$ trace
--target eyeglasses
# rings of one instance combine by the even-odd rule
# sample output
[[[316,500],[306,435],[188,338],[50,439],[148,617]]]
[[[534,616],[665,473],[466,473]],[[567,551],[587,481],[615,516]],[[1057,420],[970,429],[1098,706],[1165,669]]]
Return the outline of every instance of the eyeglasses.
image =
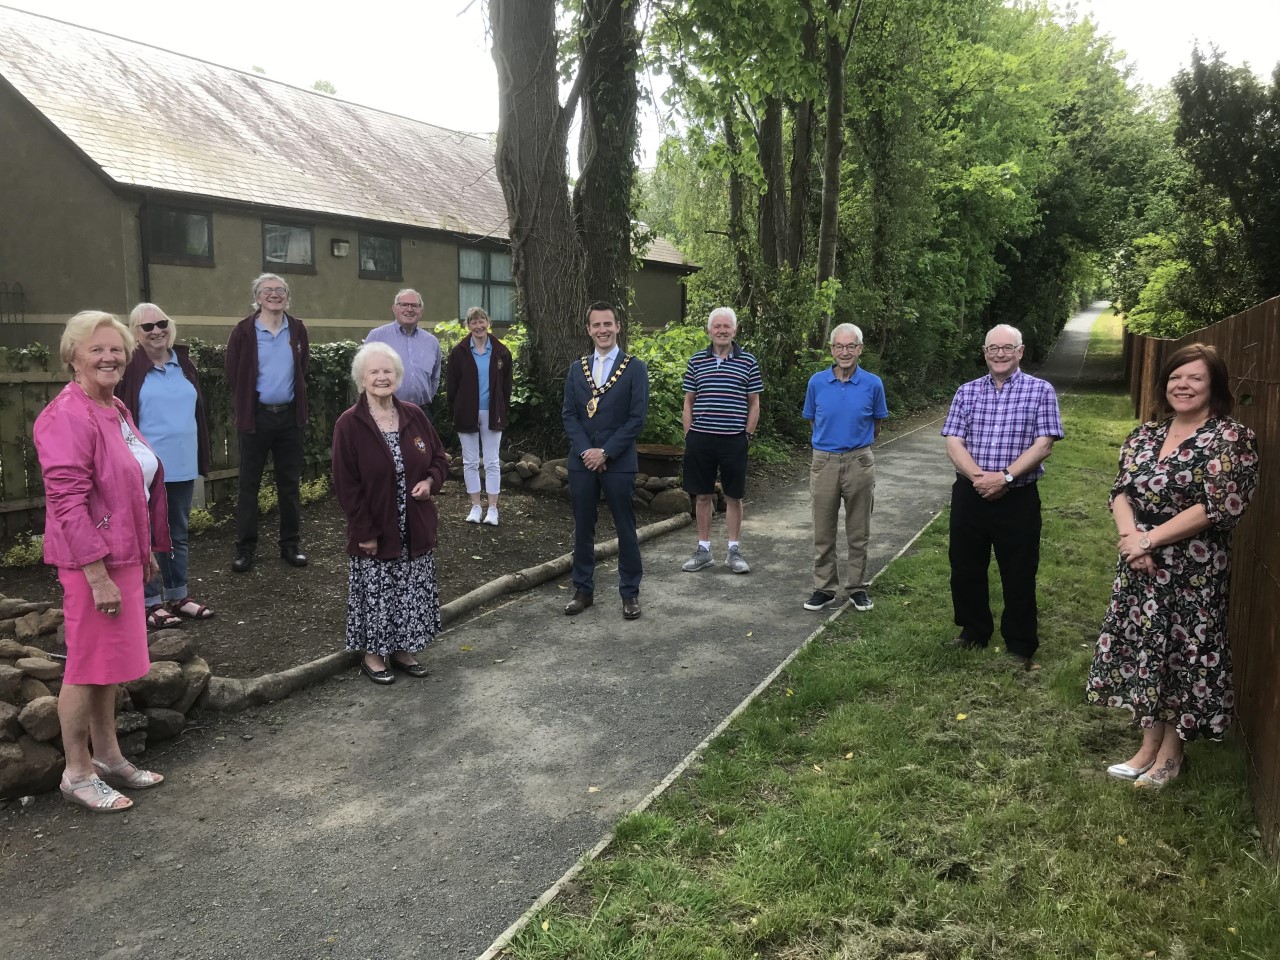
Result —
[[[1018,345],[1004,344],[1006,345],[986,345],[983,349],[986,354],[994,356],[1005,354],[1013,354],[1021,347]]]
[[[840,353],[850,353],[855,351],[863,345],[859,343],[850,344],[838,343],[833,343],[832,348],[833,352]]]
[[[144,332],[148,333],[157,328],[161,330],[167,330],[170,322],[168,319],[148,323],[143,323],[139,324],[139,328]]]
[[[422,309],[422,303],[402,303],[398,302],[394,306],[407,309],[419,310]]]
[[[287,295],[287,289],[283,287],[264,287],[259,289],[259,295],[279,295],[283,296]]]

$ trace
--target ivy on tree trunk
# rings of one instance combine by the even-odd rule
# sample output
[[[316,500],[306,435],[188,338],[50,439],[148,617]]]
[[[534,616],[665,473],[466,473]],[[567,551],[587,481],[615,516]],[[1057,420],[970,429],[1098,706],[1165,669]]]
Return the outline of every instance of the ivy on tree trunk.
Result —
[[[489,13],[499,88],[499,120],[496,155],[497,173],[506,202],[519,313],[528,331],[528,350],[522,352],[523,375],[545,402],[536,406],[547,429],[558,425],[558,399],[569,363],[581,355],[586,345],[584,307],[590,300],[605,299],[615,304],[625,323],[631,261],[632,203],[636,143],[637,57],[634,5],[612,0],[583,0],[581,7],[579,70],[563,106],[560,102],[556,22],[557,4],[552,0],[490,0]],[[581,175],[571,194],[567,168],[569,127],[580,100],[584,108],[579,157]]]

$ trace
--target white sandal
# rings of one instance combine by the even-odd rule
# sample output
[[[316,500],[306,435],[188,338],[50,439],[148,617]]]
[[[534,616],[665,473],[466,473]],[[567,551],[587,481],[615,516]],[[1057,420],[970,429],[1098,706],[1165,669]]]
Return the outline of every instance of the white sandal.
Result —
[[[94,758],[92,762],[102,779],[113,786],[135,789],[145,789],[158,786],[166,780],[163,775],[139,768],[128,760],[113,769],[103,761]]]
[[[64,773],[60,785],[60,790],[66,800],[74,804],[82,806],[94,813],[112,813],[128,811],[133,805],[133,801],[108,785],[95,775],[80,781],[69,781]],[[88,788],[93,789],[93,796],[89,798],[81,797],[76,791]],[[124,806],[116,806],[120,798],[128,801]]]

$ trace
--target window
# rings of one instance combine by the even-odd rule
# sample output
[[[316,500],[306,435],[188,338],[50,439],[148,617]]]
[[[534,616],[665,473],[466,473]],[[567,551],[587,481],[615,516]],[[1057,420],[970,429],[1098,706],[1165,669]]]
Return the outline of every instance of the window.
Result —
[[[516,289],[511,272],[511,255],[509,251],[489,251],[465,248],[459,248],[459,317],[464,317],[469,308],[479,306],[485,309],[494,324],[508,325],[516,321],[515,299]]]
[[[370,279],[402,281],[400,240],[397,238],[360,233],[358,242],[359,264],[359,276],[363,279]]]
[[[151,263],[213,267],[212,214],[207,212],[160,206],[148,206],[146,224]]]
[[[264,221],[262,226],[263,234],[263,251],[264,271],[315,274],[313,231],[310,226],[284,223],[273,223]]]

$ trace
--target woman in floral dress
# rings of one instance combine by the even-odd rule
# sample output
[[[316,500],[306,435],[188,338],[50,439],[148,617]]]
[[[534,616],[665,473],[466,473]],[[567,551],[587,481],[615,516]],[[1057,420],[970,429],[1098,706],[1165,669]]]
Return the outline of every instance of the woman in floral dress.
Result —
[[[1258,456],[1253,431],[1228,417],[1233,407],[1225,364],[1211,345],[1191,344],[1176,351],[1165,364],[1159,381],[1169,419],[1143,424],[1132,432],[1121,449],[1119,472],[1111,492],[1111,509],[1119,534],[1119,556],[1112,600],[1098,640],[1086,691],[1088,702],[1128,710],[1143,729],[1142,745],[1130,759],[1107,768],[1110,775],[1146,787],[1162,787],[1182,772],[1184,742],[1201,736],[1219,740],[1234,718],[1234,697],[1227,630],[1231,532],[1248,505],[1256,483]]]
[[[347,519],[349,566],[349,594],[346,649],[362,652],[361,669],[375,684],[393,684],[396,669],[412,677],[425,677],[428,671],[413,655],[431,643],[441,626],[440,605],[432,552],[436,543],[438,515],[432,498],[446,480],[449,463],[439,438],[423,411],[415,404],[399,401],[394,395],[404,376],[404,365],[393,347],[370,341],[355,354],[351,376],[360,394],[355,404],[342,414],[335,426],[333,442],[334,493]]]

